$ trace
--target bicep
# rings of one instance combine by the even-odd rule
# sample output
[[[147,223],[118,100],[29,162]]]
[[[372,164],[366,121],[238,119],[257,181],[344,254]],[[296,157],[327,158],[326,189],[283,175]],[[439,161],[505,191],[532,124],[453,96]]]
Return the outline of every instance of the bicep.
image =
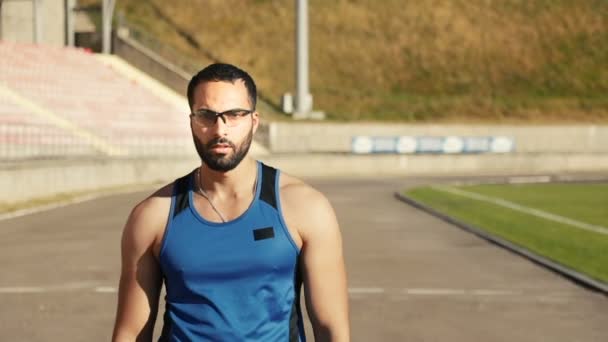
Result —
[[[338,223],[332,208],[327,201],[315,208],[316,213],[311,213],[314,218],[305,222],[310,226],[304,228],[302,254],[302,268],[306,303],[315,331],[315,335],[319,334],[336,337],[345,337],[346,341],[348,334],[348,299],[346,273],[343,256],[342,239]]]
[[[155,236],[149,229],[143,229],[144,222],[133,217],[133,213],[123,232],[121,247],[121,272],[118,296],[118,302],[114,334],[114,340],[119,341],[123,336],[133,340],[138,339],[151,340],[158,307],[158,301],[162,284],[162,278],[159,265],[153,251]]]

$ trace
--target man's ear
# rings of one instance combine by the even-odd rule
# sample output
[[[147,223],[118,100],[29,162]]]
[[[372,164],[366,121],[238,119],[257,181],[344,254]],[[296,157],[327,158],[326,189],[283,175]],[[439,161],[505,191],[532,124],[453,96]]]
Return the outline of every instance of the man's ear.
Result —
[[[256,132],[260,122],[260,117],[258,112],[256,111],[251,114],[252,115],[253,125],[253,133],[255,133]]]

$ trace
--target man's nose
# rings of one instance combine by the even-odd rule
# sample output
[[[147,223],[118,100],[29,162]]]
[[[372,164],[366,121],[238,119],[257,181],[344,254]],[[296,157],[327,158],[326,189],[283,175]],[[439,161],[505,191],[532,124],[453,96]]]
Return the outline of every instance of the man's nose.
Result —
[[[211,127],[214,128],[218,133],[221,132],[225,132],[227,127],[227,125],[225,117],[222,115],[217,115],[215,121],[214,125]]]

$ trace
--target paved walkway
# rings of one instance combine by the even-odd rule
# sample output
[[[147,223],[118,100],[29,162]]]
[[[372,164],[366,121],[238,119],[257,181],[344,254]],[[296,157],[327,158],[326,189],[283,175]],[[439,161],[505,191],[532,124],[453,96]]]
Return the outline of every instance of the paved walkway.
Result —
[[[316,180],[311,183],[328,195],[335,207],[343,230],[351,296],[352,341],[608,341],[608,298],[583,289],[552,273],[396,200],[393,196],[394,190],[414,184],[414,180]],[[0,285],[0,341],[108,341],[113,324],[119,264],[119,240],[122,226],[131,208],[146,192],[108,197],[0,222],[0,263],[3,267]]]

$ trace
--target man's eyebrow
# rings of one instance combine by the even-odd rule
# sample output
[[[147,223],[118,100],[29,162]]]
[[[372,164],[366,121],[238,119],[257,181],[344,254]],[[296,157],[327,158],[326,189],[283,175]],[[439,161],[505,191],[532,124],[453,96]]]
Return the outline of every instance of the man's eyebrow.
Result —
[[[211,112],[217,114],[221,113],[208,108],[199,108],[194,110],[193,109],[193,113],[200,112]]]

